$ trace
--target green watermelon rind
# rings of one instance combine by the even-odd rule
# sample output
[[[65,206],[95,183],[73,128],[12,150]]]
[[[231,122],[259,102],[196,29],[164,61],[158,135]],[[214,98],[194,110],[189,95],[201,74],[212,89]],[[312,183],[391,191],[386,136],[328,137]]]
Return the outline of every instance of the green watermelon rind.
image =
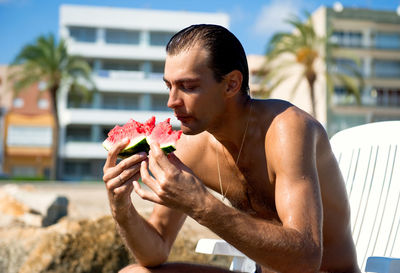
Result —
[[[173,145],[169,145],[165,146],[162,146],[161,149],[165,152],[163,153],[168,154],[175,151],[176,149],[177,148]]]
[[[127,147],[118,154],[118,157],[122,158],[126,158],[138,153],[143,152],[149,153],[150,147],[149,143],[150,141],[148,137],[143,136],[138,138],[134,140],[131,140]],[[176,150],[174,143],[167,143],[165,144],[160,146],[160,147],[164,152],[166,155]],[[110,150],[112,145],[109,143],[103,142],[103,146],[106,150]]]

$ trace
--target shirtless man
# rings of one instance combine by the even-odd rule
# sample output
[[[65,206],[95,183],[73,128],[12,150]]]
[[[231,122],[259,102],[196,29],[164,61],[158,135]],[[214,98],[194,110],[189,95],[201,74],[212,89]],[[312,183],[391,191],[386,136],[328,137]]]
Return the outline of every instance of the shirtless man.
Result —
[[[191,217],[211,230],[259,264],[257,272],[360,272],[357,264],[354,243],[351,235],[349,205],[343,180],[324,128],[311,116],[287,102],[276,100],[254,100],[248,96],[248,69],[245,53],[239,41],[224,27],[209,25],[197,25],[186,28],[175,35],[168,44],[164,80],[170,91],[168,104],[180,121],[184,134],[178,144],[175,154],[165,155],[157,144],[153,144],[148,157],[144,154],[136,154],[117,163],[117,154],[127,143],[118,144],[110,151],[104,167],[104,177],[113,217],[126,244],[135,257],[138,264],[128,266],[120,272],[229,272],[224,269],[207,266],[178,263],[165,265],[172,245],[187,216]],[[155,202],[155,208],[149,219],[144,219],[135,209],[130,197],[133,189],[141,198]],[[206,187],[222,193],[233,206],[228,206],[208,191]],[[150,190],[142,189],[137,181],[140,176]]]

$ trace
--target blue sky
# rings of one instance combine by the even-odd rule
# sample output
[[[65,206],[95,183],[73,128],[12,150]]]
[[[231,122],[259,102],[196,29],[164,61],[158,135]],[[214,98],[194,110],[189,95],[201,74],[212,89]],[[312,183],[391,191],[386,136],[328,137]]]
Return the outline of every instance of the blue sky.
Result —
[[[179,0],[145,0],[141,1],[129,0],[40,0],[0,0],[0,64],[10,63],[24,44],[31,42],[38,36],[42,34],[53,33],[58,34],[58,13],[60,4],[75,4],[105,6],[137,8],[169,10],[175,10],[209,12],[223,12],[230,15],[230,29],[242,42],[247,54],[263,54],[267,43],[272,33],[282,30],[289,30],[282,20],[292,14],[301,15],[304,10],[313,11],[322,5],[332,6],[335,1],[325,0],[321,1],[311,0],[205,0],[197,1]],[[357,7],[388,10],[396,10],[400,4],[400,0],[342,0],[343,7]]]

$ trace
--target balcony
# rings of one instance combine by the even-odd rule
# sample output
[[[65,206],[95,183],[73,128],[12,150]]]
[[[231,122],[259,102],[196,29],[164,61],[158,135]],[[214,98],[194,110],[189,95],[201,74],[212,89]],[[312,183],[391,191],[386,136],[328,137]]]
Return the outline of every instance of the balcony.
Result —
[[[73,124],[88,124],[109,125],[122,124],[126,123],[129,119],[133,118],[138,121],[143,122],[147,120],[150,116],[156,116],[157,121],[162,121],[170,117],[172,126],[176,127],[180,127],[180,122],[175,118],[172,111],[144,111],[122,110],[91,109],[68,109],[68,111],[65,111],[62,116],[60,116],[62,125]]]
[[[60,156],[64,158],[69,158],[90,159],[104,159],[107,157],[107,153],[103,146],[101,142],[67,142],[66,144],[61,147],[60,148]]]
[[[161,90],[166,90],[165,84],[162,79],[163,73],[146,73],[143,71],[131,71],[109,70],[98,70],[93,76],[93,78],[97,88],[101,90],[119,92],[131,92],[135,91],[149,93],[160,93]]]
[[[363,92],[361,99],[362,106],[364,107],[383,108],[395,110],[400,112],[400,89],[376,88],[368,92]],[[356,106],[356,101],[354,97],[344,94],[344,92],[338,92],[335,89],[335,94],[333,95],[332,102],[334,106]]]
[[[76,42],[72,40],[68,40],[68,52],[73,55],[77,55],[82,56],[86,58],[90,58],[97,59],[95,58],[117,59],[130,60],[128,59],[137,60],[142,60],[161,61],[165,60],[166,54],[165,49],[166,48],[162,47],[139,45],[109,44],[97,42],[95,43],[86,43]]]

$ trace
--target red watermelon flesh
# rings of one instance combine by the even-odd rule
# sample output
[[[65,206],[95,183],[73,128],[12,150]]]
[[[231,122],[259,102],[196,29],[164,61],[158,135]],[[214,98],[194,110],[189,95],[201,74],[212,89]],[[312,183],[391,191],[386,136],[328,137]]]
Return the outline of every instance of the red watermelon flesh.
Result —
[[[175,149],[176,142],[178,141],[181,136],[182,132],[181,130],[177,131],[174,131],[170,123],[170,119],[169,118],[162,122],[158,123],[154,128],[151,133],[147,138],[147,141],[150,145],[152,142],[156,142],[159,144],[161,149],[168,153],[174,151]]]
[[[124,158],[143,151],[148,153],[150,148],[149,143],[154,141],[159,143],[164,152],[169,153],[175,150],[175,146],[182,133],[181,131],[174,131],[169,123],[170,119],[155,125],[155,117],[153,116],[144,123],[138,122],[131,118],[126,124],[121,127],[117,125],[108,133],[108,138],[103,143],[103,145],[106,150],[110,150],[114,144],[118,143],[124,139],[129,137],[130,143],[118,155]]]

